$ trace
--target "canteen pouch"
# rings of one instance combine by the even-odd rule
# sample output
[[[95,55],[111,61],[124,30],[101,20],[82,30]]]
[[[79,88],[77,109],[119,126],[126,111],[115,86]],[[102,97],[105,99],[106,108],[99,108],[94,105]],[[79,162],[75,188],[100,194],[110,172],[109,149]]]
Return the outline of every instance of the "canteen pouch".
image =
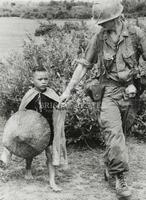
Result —
[[[93,102],[97,102],[101,103],[103,95],[104,95],[105,86],[101,83],[100,83],[98,79],[94,79],[94,80],[89,81],[86,86],[85,90],[85,94],[91,98]]]

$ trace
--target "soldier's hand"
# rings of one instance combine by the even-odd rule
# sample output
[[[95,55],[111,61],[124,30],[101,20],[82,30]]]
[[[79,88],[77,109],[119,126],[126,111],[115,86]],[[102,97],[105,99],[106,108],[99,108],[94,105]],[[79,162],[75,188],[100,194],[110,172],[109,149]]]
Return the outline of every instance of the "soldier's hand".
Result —
[[[60,97],[60,99],[58,105],[58,109],[64,108],[64,110],[67,106],[67,103],[71,95],[71,92],[69,91],[65,91]]]

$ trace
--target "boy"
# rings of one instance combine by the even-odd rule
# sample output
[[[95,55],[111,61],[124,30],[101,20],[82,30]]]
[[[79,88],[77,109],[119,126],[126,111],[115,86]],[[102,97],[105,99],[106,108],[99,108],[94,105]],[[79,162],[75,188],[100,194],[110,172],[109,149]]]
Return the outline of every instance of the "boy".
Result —
[[[51,133],[50,140],[48,146],[45,150],[47,159],[47,164],[49,172],[50,180],[49,180],[51,188],[55,191],[61,191],[61,188],[58,187],[55,182],[55,166],[59,166],[61,162],[61,153],[63,153],[64,163],[65,164],[67,164],[67,155],[65,141],[64,125],[65,117],[65,111],[63,110],[58,110],[54,107],[59,101],[59,97],[54,90],[50,89],[48,86],[48,74],[46,70],[46,69],[38,67],[37,69],[37,67],[33,70],[32,74],[32,78],[31,81],[34,87],[27,92],[23,98],[20,105],[19,110],[23,110],[27,109],[34,110],[38,112],[44,116],[47,120],[50,126]],[[9,151],[5,148],[1,156],[1,163],[7,165],[9,160],[10,160],[11,155]],[[26,159],[26,173],[25,178],[29,179],[32,178],[31,169],[31,164],[33,159]]]
[[[34,68],[32,75],[32,79],[31,81],[34,86],[35,87],[30,90],[29,90],[23,98],[21,104],[19,108],[19,110],[28,109],[34,110],[38,112],[44,116],[47,120],[50,126],[51,134],[49,144],[46,150],[47,164],[49,170],[50,180],[50,184],[51,188],[55,191],[61,191],[61,189],[56,185],[55,180],[55,166],[53,165],[52,150],[53,152],[52,145],[53,145],[54,133],[53,120],[53,114],[55,107],[55,106],[59,100],[59,96],[55,93],[55,91],[47,87],[48,85],[48,74],[45,68]],[[26,176],[29,177],[31,176],[31,164],[32,160],[27,165],[27,171]],[[65,148],[65,143],[64,146]]]

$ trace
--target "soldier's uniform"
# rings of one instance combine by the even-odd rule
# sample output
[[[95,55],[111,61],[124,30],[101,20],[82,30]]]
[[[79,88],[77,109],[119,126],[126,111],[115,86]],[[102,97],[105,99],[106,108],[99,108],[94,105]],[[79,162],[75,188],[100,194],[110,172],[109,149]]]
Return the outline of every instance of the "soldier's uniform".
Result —
[[[79,63],[67,88],[61,97],[61,103],[70,96],[70,92],[83,77],[88,69],[92,68],[93,65],[97,63],[99,67],[99,80],[100,84],[94,80],[94,84],[89,84],[86,88],[86,92],[96,103],[102,96],[102,102],[97,105],[101,105],[100,118],[99,117],[99,111],[97,116],[101,125],[101,128],[105,138],[106,148],[105,158],[106,170],[109,177],[114,177],[115,181],[115,188],[118,196],[126,198],[132,195],[125,179],[125,171],[128,171],[128,155],[125,143],[124,129],[122,119],[126,117],[126,115],[133,116],[136,114],[136,107],[134,103],[140,94],[136,93],[138,87],[134,85],[135,78],[141,77],[137,74],[141,71],[138,66],[140,57],[146,65],[146,38],[142,30],[135,26],[130,26],[125,22],[123,14],[123,7],[120,0],[99,0],[94,2],[92,9],[93,18],[97,24],[103,26],[99,33],[96,33],[89,43],[85,52],[85,58],[76,61]],[[137,79],[141,81],[143,79]],[[99,110],[98,106],[97,110]]]
[[[106,145],[105,162],[108,168],[109,174],[116,174],[120,172],[128,171],[128,155],[127,150],[125,144],[125,138],[123,132],[122,118],[125,110],[126,113],[128,107],[135,115],[136,109],[133,104],[136,99],[129,99],[124,97],[125,90],[129,85],[133,84],[133,79],[137,70],[139,57],[142,55],[144,60],[146,60],[146,42],[144,34],[142,30],[138,27],[129,25],[121,18],[121,21],[123,25],[122,30],[119,41],[115,44],[112,40],[108,32],[102,28],[100,32],[93,37],[88,46],[86,50],[85,57],[82,61],[82,64],[88,68],[92,68],[93,64],[100,62],[100,66],[102,79],[102,84],[104,84],[105,88],[101,106],[101,111],[100,115],[101,121],[101,128],[104,135]]]

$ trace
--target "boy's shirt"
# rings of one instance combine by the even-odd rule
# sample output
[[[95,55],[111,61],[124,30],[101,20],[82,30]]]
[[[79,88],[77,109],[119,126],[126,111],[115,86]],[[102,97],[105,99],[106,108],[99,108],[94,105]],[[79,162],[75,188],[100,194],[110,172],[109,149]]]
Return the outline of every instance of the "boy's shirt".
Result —
[[[51,133],[49,145],[52,145],[53,140],[54,136],[53,123],[53,109],[56,103],[57,102],[52,99],[46,96],[42,93],[38,93],[28,104],[26,107],[26,109],[34,110],[38,112],[47,119],[48,122],[50,126]]]
[[[19,107],[19,110],[23,110],[27,108],[26,107],[35,97],[35,96],[39,94],[39,92],[34,88],[33,88],[29,90],[28,91],[24,96],[22,99],[21,103]],[[55,101],[58,102],[59,102],[59,97],[53,89],[47,87],[46,92],[45,90],[42,94],[49,98],[50,98]]]
[[[36,95],[26,107],[26,109],[31,109],[36,111],[42,114],[45,118],[49,120],[52,116],[53,112],[53,109],[55,102],[54,100],[46,96],[42,93],[40,93]]]

